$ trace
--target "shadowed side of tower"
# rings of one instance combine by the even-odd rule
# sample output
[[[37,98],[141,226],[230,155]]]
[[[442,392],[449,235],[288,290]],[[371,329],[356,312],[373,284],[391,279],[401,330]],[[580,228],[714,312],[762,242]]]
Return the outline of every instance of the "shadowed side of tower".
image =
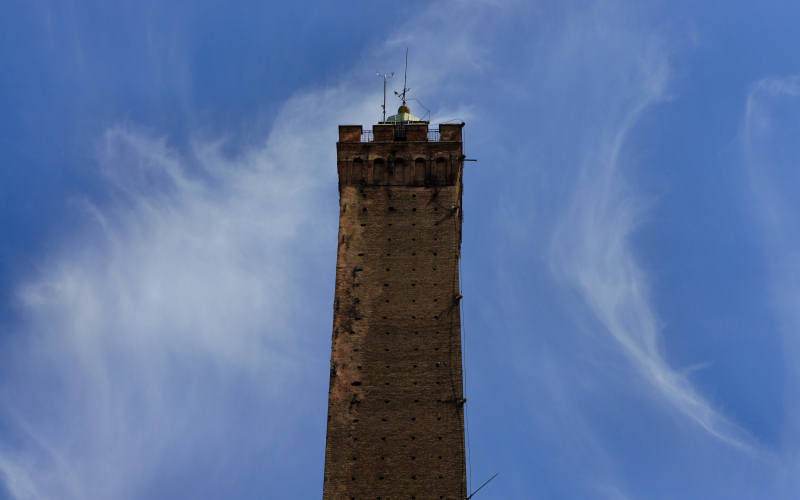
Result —
[[[340,214],[323,499],[465,499],[466,490],[459,280],[463,156],[461,134],[463,124],[441,124],[439,131],[428,131],[428,122],[416,121],[403,105],[397,120],[374,125],[371,136],[359,126],[340,126],[337,147],[340,199]]]

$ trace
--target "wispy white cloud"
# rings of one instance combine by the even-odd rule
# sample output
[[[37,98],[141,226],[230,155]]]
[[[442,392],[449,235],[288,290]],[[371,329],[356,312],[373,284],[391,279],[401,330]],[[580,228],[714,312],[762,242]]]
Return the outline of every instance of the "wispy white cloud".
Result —
[[[4,379],[0,399],[2,418],[20,437],[18,445],[0,448],[0,467],[14,496],[21,498],[137,498],[149,482],[184,464],[188,454],[216,454],[219,465],[239,454],[257,454],[282,439],[271,426],[304,412],[305,404],[281,405],[307,381],[306,361],[312,356],[325,373],[327,337],[327,315],[308,316],[303,309],[326,310],[332,285],[328,270],[335,247],[336,229],[335,121],[347,108],[350,116],[364,114],[366,101],[360,92],[342,87],[297,95],[285,104],[265,145],[231,156],[222,153],[223,143],[196,141],[189,153],[179,153],[154,133],[128,126],[111,126],[98,145],[98,164],[107,180],[110,201],[99,204],[86,199],[77,203],[95,226],[61,245],[41,267],[39,274],[20,286],[18,296],[25,323],[3,349]],[[264,423],[268,427],[230,433],[230,426],[257,424],[250,419],[283,407],[286,415]],[[225,444],[231,439],[248,444],[241,449]],[[325,407],[322,391],[316,406]]]
[[[746,178],[749,182],[752,202],[749,206],[761,230],[763,255],[770,271],[770,301],[782,338],[783,358],[775,361],[781,363],[785,373],[781,440],[787,478],[795,478],[788,483],[798,487],[796,479],[800,474],[800,461],[796,458],[800,443],[800,425],[797,416],[800,411],[800,369],[797,362],[800,357],[800,314],[796,298],[800,295],[800,224],[796,215],[800,212],[800,200],[797,195],[800,188],[800,148],[796,142],[800,128],[800,76],[782,77],[767,77],[753,84],[747,97],[742,125],[741,140]]]
[[[608,25],[588,22],[588,17],[577,16],[555,56],[559,60],[572,61],[580,58],[581,63],[571,70],[572,80],[578,77],[590,79],[592,92],[581,95],[578,104],[584,108],[574,117],[579,124],[574,134],[575,160],[578,166],[569,203],[556,227],[551,248],[551,261],[557,277],[575,286],[597,319],[638,368],[643,377],[656,387],[665,400],[697,423],[710,434],[736,447],[750,448],[749,439],[746,433],[720,413],[695,389],[685,373],[669,364],[662,351],[662,326],[650,295],[648,274],[639,262],[630,238],[646,220],[650,200],[629,181],[625,168],[643,168],[631,160],[626,149],[632,130],[651,106],[667,98],[669,78],[668,51],[658,33],[644,33],[631,24],[612,31]]]
[[[260,144],[231,154],[224,140],[196,138],[186,152],[173,147],[156,131],[130,125],[114,125],[98,140],[97,166],[107,188],[107,200],[77,199],[75,204],[91,226],[52,250],[38,273],[18,286],[18,300],[24,319],[20,329],[6,338],[0,394],[0,419],[19,439],[0,447],[0,473],[14,498],[48,499],[143,498],[165,478],[214,474],[221,479],[189,481],[186,488],[230,487],[288,450],[305,414],[324,412],[331,298],[337,222],[335,134],[340,121],[369,124],[377,117],[378,87],[366,77],[296,94],[283,105],[267,138]],[[421,49],[415,65],[428,85],[472,60],[465,46],[472,40],[450,25],[449,55],[457,59],[445,70]],[[375,59],[397,49],[393,41],[381,45],[353,74],[370,75]],[[394,33],[411,36],[422,31],[408,27],[419,17]],[[201,489],[193,497],[220,497],[213,489]],[[453,113],[465,119],[469,110],[453,102]],[[277,481],[278,467],[259,479]],[[260,498],[259,487],[252,485],[245,492]],[[323,437],[324,417],[313,425]],[[437,39],[420,37],[415,43],[434,43]]]

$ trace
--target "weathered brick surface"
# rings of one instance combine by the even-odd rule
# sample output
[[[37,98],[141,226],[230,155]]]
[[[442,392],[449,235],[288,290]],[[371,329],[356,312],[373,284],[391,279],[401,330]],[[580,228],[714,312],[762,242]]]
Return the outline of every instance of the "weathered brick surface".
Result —
[[[461,237],[461,186],[462,157],[459,126],[456,142],[398,141],[359,143],[341,141],[337,144],[340,182],[340,217],[323,499],[464,499],[466,492],[458,268]]]

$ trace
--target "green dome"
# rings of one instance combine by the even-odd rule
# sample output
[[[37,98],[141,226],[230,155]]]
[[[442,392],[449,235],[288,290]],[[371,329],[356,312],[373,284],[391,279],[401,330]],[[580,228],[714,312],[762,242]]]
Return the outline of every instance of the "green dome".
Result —
[[[403,105],[398,109],[398,113],[387,118],[386,122],[411,122],[422,121],[420,118],[410,113],[410,109],[405,105]]]

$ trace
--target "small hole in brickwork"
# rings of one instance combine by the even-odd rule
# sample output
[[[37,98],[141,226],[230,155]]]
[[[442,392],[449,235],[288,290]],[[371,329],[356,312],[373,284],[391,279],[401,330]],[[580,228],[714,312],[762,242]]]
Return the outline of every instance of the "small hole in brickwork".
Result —
[[[388,303],[391,301],[389,299],[385,299],[385,302]]]
[[[393,223],[388,223],[388,227],[389,225],[391,228],[392,224]]]
[[[412,198],[416,198],[416,194],[412,194]]]
[[[437,267],[435,266],[433,266],[432,270],[435,271],[437,270]]]
[[[379,480],[383,480],[384,478],[384,476],[379,476]],[[381,497],[376,497],[379,498]]]
[[[414,350],[415,351],[419,351],[419,347],[415,347]]]
[[[385,441],[386,439],[385,435],[384,437],[383,435],[381,438],[382,441]],[[382,458],[383,460],[383,457]]]
[[[411,239],[412,241],[416,241],[416,238],[412,237]]]
[[[355,386],[359,386],[361,385],[361,381],[355,381],[350,385]]]
[[[360,366],[359,364],[357,367],[358,370],[361,370],[362,368],[361,364]]]
[[[441,363],[440,362],[436,362],[435,365],[436,367],[440,367]]]
[[[412,226],[416,226],[416,224],[414,223],[411,224]]]
[[[414,303],[417,301],[414,299],[411,300],[413,304]]]
[[[385,368],[388,368],[386,369],[390,368],[390,365],[385,365]]]
[[[443,477],[443,475],[439,475],[438,478],[438,479],[442,479]]]
[[[417,418],[413,417],[412,416],[411,421],[416,421],[416,419]]]
[[[438,436],[438,440],[442,440],[442,436]]]
[[[416,475],[412,475],[412,480],[416,480],[417,479]]]
[[[391,212],[395,211],[395,208],[390,206],[389,208],[388,206],[388,210]]]
[[[433,302],[434,300],[434,302],[438,302],[438,298],[434,298]]]
[[[384,283],[383,285],[384,287],[388,287],[390,285],[388,283]]]
[[[441,460],[442,458],[442,456],[438,456],[438,459]]]
[[[439,349],[440,348],[436,347],[435,346],[434,351],[439,351]]]
[[[439,318],[438,314],[437,316],[436,314],[434,317],[435,320],[438,320]]]
[[[359,421],[359,419],[354,419],[353,418],[352,423],[358,423]]]
[[[412,319],[416,319],[416,316],[412,315]]]
[[[380,419],[383,421],[381,422],[385,422],[389,421],[385,418]]]
[[[416,256],[416,252],[412,252],[412,256]]]
[[[383,456],[380,457],[381,460],[385,460],[385,457]]]
[[[383,317],[381,318],[385,320],[389,318],[387,316],[383,316]]]
[[[413,385],[415,385],[416,387],[417,383],[415,380],[413,383],[412,381]]]
[[[416,286],[416,283],[412,283],[411,286],[414,287]]]
[[[412,459],[410,460],[414,460],[417,458],[414,456],[409,457]]]
[[[409,437],[411,437],[411,440],[415,440],[417,438],[413,435]]]
[[[418,210],[416,208],[412,208],[412,211],[415,212]]]
[[[437,380],[436,385],[440,385],[441,383],[442,382],[438,381]]]
[[[419,400],[417,399],[414,400],[415,403],[419,403]]]
[[[364,227],[367,225],[364,223],[359,224],[362,226],[360,227]]]
[[[355,298],[354,301],[356,303],[360,303],[360,299],[359,298]]]
[[[411,365],[414,367],[412,368],[416,368],[419,367],[415,364]]]
[[[433,255],[436,256],[438,255],[437,252],[433,252]]]
[[[391,253],[386,253],[386,256],[391,256]]]
[[[359,348],[353,348],[354,353],[355,352],[359,352]]]
[[[412,270],[412,272],[417,270],[414,268],[410,269]]]
[[[383,349],[387,352],[389,352],[389,348],[387,348]]]
[[[386,335],[390,335],[390,332],[388,331],[385,332]]]
[[[385,398],[384,403],[388,404],[390,401],[391,400],[386,399]]]
[[[385,268],[385,269],[388,273],[390,270],[390,268]]]
[[[364,256],[364,255],[363,251],[362,253],[358,253],[358,256]]]
[[[438,207],[434,207],[434,211],[437,212],[438,212]]]
[[[437,421],[441,421],[441,416],[438,416],[437,419]]]
[[[351,478],[352,481],[355,481],[356,479],[355,475],[354,477],[353,475]]]

